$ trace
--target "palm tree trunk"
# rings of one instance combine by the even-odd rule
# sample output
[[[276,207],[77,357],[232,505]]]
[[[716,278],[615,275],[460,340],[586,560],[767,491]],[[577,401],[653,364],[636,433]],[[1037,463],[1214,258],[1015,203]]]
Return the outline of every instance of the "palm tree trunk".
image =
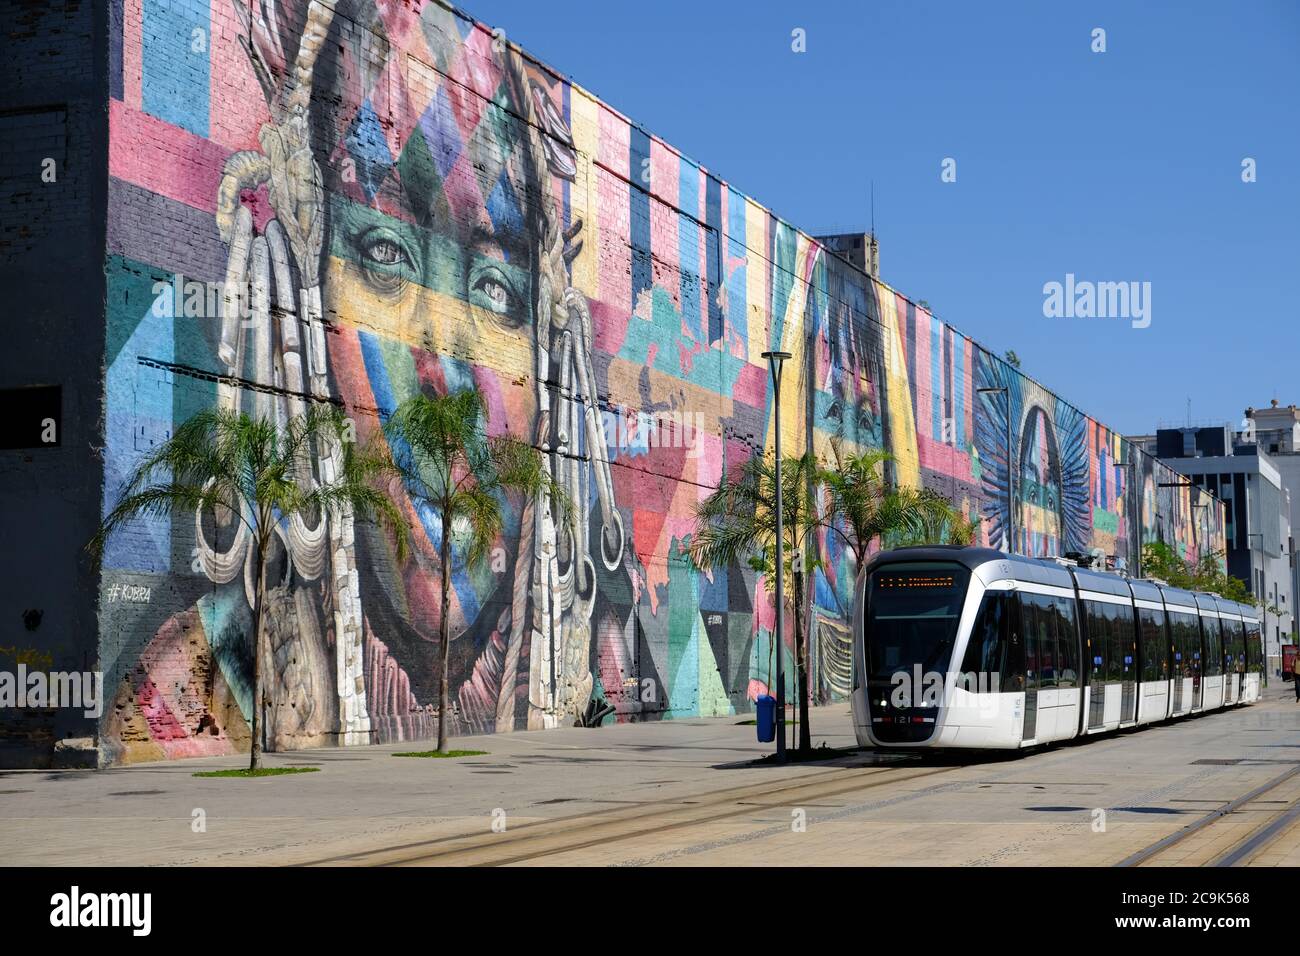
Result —
[[[447,723],[449,715],[449,624],[451,557],[449,507],[444,505],[442,519],[442,538],[440,550],[441,564],[441,586],[442,608],[440,617],[441,671],[439,690],[438,751],[444,754],[447,750]]]
[[[799,741],[797,749],[801,751],[811,750],[811,742],[809,722],[809,686],[807,670],[807,659],[803,628],[804,606],[804,585],[802,572],[794,572],[795,643],[796,655],[797,690],[801,720],[799,726]]]
[[[259,769],[262,750],[261,741],[261,717],[263,692],[262,655],[262,626],[265,603],[265,556],[266,548],[259,538],[256,558],[257,562],[257,586],[255,592],[255,606],[253,610],[253,681],[250,753],[250,772]]]

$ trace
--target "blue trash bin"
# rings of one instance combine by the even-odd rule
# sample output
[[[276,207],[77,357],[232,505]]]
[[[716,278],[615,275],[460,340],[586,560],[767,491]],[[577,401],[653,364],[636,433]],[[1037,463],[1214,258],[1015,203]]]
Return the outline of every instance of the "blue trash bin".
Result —
[[[757,727],[757,738],[759,742],[767,743],[775,741],[776,729],[775,713],[776,709],[776,698],[770,695],[764,694],[757,697],[756,701]]]

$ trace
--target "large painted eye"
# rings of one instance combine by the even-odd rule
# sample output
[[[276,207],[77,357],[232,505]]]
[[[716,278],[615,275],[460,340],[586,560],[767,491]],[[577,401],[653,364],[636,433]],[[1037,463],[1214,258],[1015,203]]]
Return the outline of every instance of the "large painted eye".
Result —
[[[380,237],[375,239],[366,247],[365,252],[368,258],[374,262],[382,265],[393,266],[401,265],[407,261],[401,247],[395,242],[389,239]]]
[[[503,313],[509,309],[511,298],[511,293],[504,284],[490,277],[482,277],[475,287],[487,300],[495,311]]]
[[[502,317],[508,325],[520,325],[523,320],[523,301],[515,286],[515,280],[507,273],[508,267],[481,259],[472,266],[468,282],[468,296],[471,303]]]
[[[420,272],[410,247],[397,232],[388,227],[378,226],[355,235],[353,239],[356,260],[363,270],[366,281],[377,290],[384,293],[397,293],[406,283],[417,281]]]

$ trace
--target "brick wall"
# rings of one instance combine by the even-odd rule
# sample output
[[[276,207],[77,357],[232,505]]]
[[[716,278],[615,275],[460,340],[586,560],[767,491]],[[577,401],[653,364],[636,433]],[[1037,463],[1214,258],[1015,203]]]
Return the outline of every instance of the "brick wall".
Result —
[[[26,435],[0,451],[0,671],[13,673],[19,663],[45,671],[84,671],[98,668],[96,597],[92,567],[81,548],[93,534],[103,496],[101,463],[102,361],[105,336],[103,260],[107,166],[107,10],[91,2],[8,2],[0,3],[4,56],[0,60],[0,288],[4,289],[6,341],[0,352],[0,383],[5,405],[0,411],[14,435]],[[55,742],[95,736],[96,722],[75,710],[0,709],[0,765],[40,765],[53,759]],[[31,441],[33,426],[13,422],[38,410],[43,422],[48,406],[28,401],[32,386],[59,386],[56,442]]]

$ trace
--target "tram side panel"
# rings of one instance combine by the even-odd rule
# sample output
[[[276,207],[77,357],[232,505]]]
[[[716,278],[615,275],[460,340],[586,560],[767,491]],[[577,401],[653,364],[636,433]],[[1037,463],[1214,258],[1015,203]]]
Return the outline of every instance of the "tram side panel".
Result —
[[[1221,623],[1217,611],[1202,606],[1199,613],[1202,633],[1202,655],[1203,671],[1201,709],[1206,711],[1222,708],[1224,701]]]
[[[1171,695],[1171,645],[1163,605],[1147,600],[1135,600],[1139,634],[1140,688],[1137,722],[1145,724],[1166,719],[1169,714]]]
[[[1133,722],[1136,702],[1136,635],[1131,601],[1112,595],[1081,592],[1080,601],[1084,619],[1087,642],[1084,649],[1085,665],[1085,681],[1083,703],[1085,711],[1084,733],[1101,733]]]

